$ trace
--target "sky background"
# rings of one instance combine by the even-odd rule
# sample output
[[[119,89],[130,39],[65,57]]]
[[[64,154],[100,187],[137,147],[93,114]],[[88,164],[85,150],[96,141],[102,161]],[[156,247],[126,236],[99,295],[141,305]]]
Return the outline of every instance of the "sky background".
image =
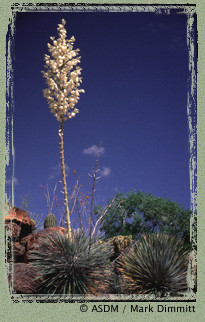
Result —
[[[103,206],[118,192],[128,193],[132,190],[149,192],[158,197],[168,198],[190,209],[189,147],[188,142],[189,137],[187,115],[188,61],[187,34],[186,24],[187,16],[183,14],[127,13],[61,12],[33,12],[29,13],[17,13],[15,40],[14,85],[14,122],[13,129],[15,157],[14,166],[14,205],[21,208],[21,196],[29,195],[32,199],[29,210],[46,218],[47,212],[46,202],[42,189],[47,183],[51,194],[56,182],[58,182],[56,193],[60,207],[63,201],[61,179],[59,141],[58,131],[59,123],[51,113],[42,92],[46,85],[41,72],[44,68],[44,54],[48,54],[47,43],[51,43],[50,36],[57,36],[57,25],[65,18],[68,39],[73,35],[76,39],[74,47],[80,49],[83,82],[81,86],[85,91],[77,105],[79,112],[74,118],[64,123],[64,145],[68,190],[69,196],[72,192],[75,181],[74,169],[80,177],[81,191],[90,197],[92,179],[88,175],[95,165],[97,148],[102,140],[102,151],[99,162],[101,178],[96,186],[95,204]],[[58,210],[54,204],[53,211],[59,223],[60,216]]]

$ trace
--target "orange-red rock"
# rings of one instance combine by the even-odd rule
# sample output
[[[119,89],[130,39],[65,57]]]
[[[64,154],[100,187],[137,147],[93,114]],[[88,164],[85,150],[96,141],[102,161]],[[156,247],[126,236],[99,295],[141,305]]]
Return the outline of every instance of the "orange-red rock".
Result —
[[[5,224],[5,229],[7,233],[7,237],[9,235],[11,236],[13,240],[18,240],[20,236],[21,232],[21,227],[20,225],[16,223],[11,221],[7,221]]]
[[[15,262],[19,261],[21,260],[23,255],[24,255],[26,250],[25,251],[25,246],[24,246],[20,243],[19,242],[15,242],[14,245],[13,249]]]
[[[17,294],[38,294],[37,287],[39,285],[39,281],[34,281],[34,277],[35,279],[37,275],[37,269],[32,266],[32,265],[21,263],[12,263],[14,264],[10,264],[10,272],[8,276],[9,285],[12,287]],[[11,271],[11,265],[13,265],[13,274]]]
[[[5,210],[5,225],[8,226],[12,223],[13,224],[15,223],[21,227],[21,232],[22,230],[23,227],[24,229],[23,235],[27,235],[27,234],[32,232],[36,227],[35,221],[30,218],[27,212],[24,211],[16,207],[9,206],[8,209],[8,211]]]

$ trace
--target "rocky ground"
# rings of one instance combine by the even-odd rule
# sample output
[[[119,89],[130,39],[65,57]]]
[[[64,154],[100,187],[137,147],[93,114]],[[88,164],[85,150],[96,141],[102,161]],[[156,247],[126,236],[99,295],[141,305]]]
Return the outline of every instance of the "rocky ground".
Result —
[[[29,261],[29,254],[35,249],[41,246],[41,238],[50,234],[54,231],[60,231],[64,234],[68,231],[64,228],[58,226],[54,227],[47,228],[35,233],[36,223],[29,217],[28,213],[18,208],[9,206],[8,212],[5,212],[5,224],[6,246],[6,260],[9,264],[9,272],[8,276],[9,286],[12,287],[17,294],[37,294],[37,287],[38,283],[32,280],[37,276],[38,272],[33,267]]]
[[[11,207],[9,204],[7,211],[5,211],[5,227],[6,249],[6,261],[8,264],[8,276],[9,286],[18,294],[37,294],[37,287],[39,282],[33,280],[38,276],[38,272],[34,268],[29,259],[29,255],[37,248],[41,247],[41,240],[55,231],[59,231],[63,234],[67,234],[67,229],[58,226],[46,228],[35,233],[36,226],[36,222],[29,217],[28,213],[16,207]],[[117,236],[112,239],[112,243],[114,248],[114,259],[128,246],[133,243],[129,236],[125,237],[121,236]],[[191,269],[195,276],[194,283],[194,291],[196,292],[197,279],[196,270],[196,262],[191,259]]]

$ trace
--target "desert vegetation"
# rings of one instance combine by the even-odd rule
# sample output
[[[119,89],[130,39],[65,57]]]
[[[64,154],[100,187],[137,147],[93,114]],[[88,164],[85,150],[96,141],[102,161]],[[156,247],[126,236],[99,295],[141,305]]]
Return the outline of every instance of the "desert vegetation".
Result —
[[[49,192],[49,186],[43,187],[43,192],[47,205],[47,215],[39,230],[45,230],[44,238],[40,238],[40,246],[29,253],[28,260],[38,272],[38,294],[145,294],[149,293],[159,296],[176,296],[188,291],[187,276],[190,251],[197,249],[193,242],[196,236],[196,224],[192,236],[190,236],[190,219],[193,215],[191,211],[170,200],[154,196],[150,193],[131,191],[126,194],[118,193],[108,201],[106,207],[96,206],[94,202],[96,182],[100,179],[98,166],[101,143],[93,171],[90,197],[81,191],[78,177],[75,170],[76,182],[72,193],[68,197],[65,169],[64,144],[63,134],[64,122],[73,118],[80,111],[75,107],[83,90],[78,88],[82,82],[81,73],[80,63],[79,50],[73,50],[75,38],[66,39],[65,19],[58,26],[59,39],[51,37],[52,45],[48,44],[49,55],[45,54],[45,70],[43,74],[48,88],[44,90],[44,95],[47,99],[50,111],[55,117],[59,123],[60,153],[64,204],[62,210],[54,195],[57,185],[54,187],[52,201]],[[54,203],[60,211],[60,220],[59,225],[53,211]],[[75,215],[79,228],[72,227],[70,218],[71,214]],[[29,213],[28,198],[21,201],[23,208]],[[65,228],[66,234],[54,228],[58,226]],[[38,225],[38,217],[32,218]]]

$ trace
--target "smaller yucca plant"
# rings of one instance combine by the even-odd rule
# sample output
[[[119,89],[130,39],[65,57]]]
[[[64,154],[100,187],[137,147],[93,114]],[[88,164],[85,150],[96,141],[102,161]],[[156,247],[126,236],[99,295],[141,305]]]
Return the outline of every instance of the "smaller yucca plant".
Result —
[[[106,292],[107,260],[110,256],[111,248],[108,244],[106,246],[96,240],[92,239],[90,250],[89,247],[90,239],[83,230],[77,232],[73,232],[71,239],[57,231],[52,233],[52,235],[47,235],[46,238],[41,240],[42,246],[30,255],[30,262],[38,269],[39,273],[38,279],[41,281],[38,291],[44,294],[96,294]]]
[[[161,233],[157,234],[142,236],[140,240],[126,253],[126,252],[121,256],[117,262],[117,268],[119,273],[122,277],[125,290],[131,293],[142,293],[140,294],[151,293],[162,296],[168,294],[172,295],[187,291],[187,253],[184,248],[183,243],[174,237],[165,235]]]

